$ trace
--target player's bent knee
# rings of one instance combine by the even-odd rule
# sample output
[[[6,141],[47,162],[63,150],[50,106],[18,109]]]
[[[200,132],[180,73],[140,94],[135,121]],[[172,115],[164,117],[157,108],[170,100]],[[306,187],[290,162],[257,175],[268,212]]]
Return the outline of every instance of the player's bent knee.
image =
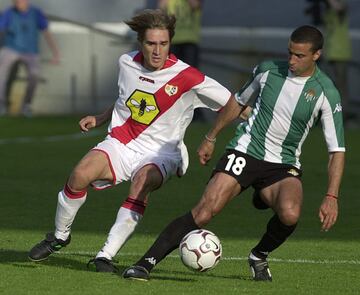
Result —
[[[299,219],[300,215],[300,212],[297,210],[286,210],[286,211],[279,213],[278,214],[280,221],[284,224],[288,226],[291,226],[297,223]]]
[[[203,211],[199,212],[193,212],[193,215],[195,223],[200,227],[203,227],[208,224],[211,220],[213,215],[208,211]]]
[[[217,210],[217,209],[211,206],[205,206],[202,204],[197,205],[192,211],[195,223],[200,227],[202,227],[208,224],[215,215],[221,211],[222,210]]]
[[[90,177],[88,177],[85,171],[83,171],[80,169],[75,168],[71,174],[68,181],[68,186],[73,190],[77,191],[81,191],[87,188],[91,182]]]

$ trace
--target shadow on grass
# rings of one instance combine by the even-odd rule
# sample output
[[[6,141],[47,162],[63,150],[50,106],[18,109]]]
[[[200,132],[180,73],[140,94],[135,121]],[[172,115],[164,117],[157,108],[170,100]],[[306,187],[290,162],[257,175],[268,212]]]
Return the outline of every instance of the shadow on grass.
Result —
[[[89,272],[95,272],[95,267],[92,263],[87,267],[87,262],[94,257],[93,256],[84,254],[76,255],[77,258],[67,257],[57,254],[53,255],[46,260],[41,262],[34,262],[29,260],[28,256],[28,252],[4,249],[0,249],[0,264],[4,264],[19,268],[28,269],[35,269],[43,267],[54,267],[62,269],[66,268],[72,270]],[[186,271],[170,271],[170,272],[162,270],[154,269],[151,278],[155,280],[183,282],[196,282],[201,277],[227,279],[246,280],[250,280],[249,277],[237,275],[223,276],[210,273],[205,273]],[[119,269],[118,273],[113,275],[121,277],[123,272],[129,265],[122,265],[115,263],[116,267]],[[80,256],[83,261],[78,261]]]
[[[46,260],[41,262],[34,262],[28,259],[28,252],[24,251],[19,251],[3,249],[0,249],[0,264],[6,264],[21,268],[38,268],[44,266],[49,266],[62,268],[66,268],[74,270],[83,271],[88,271],[87,267],[87,263],[74,259],[68,258],[58,255],[53,255]]]
[[[155,269],[152,273],[156,275],[151,276],[155,279],[164,280],[176,280],[178,279],[173,277],[178,276],[194,276],[198,278],[202,277],[206,277],[210,279],[214,278],[219,279],[239,280],[246,281],[254,281],[249,277],[251,276],[235,275],[237,274],[227,276],[219,275],[209,272],[205,272],[185,271],[171,271],[166,273],[173,275],[171,276],[164,276],[163,273],[164,271]],[[188,281],[196,281],[196,279],[191,279]]]

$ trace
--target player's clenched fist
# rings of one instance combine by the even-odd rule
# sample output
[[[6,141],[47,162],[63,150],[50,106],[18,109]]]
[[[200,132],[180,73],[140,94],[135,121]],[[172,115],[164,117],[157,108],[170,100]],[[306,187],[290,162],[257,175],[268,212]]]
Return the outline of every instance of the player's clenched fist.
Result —
[[[200,146],[197,151],[199,158],[199,160],[202,165],[206,165],[210,160],[214,150],[214,144],[208,141],[204,140],[202,144]]]

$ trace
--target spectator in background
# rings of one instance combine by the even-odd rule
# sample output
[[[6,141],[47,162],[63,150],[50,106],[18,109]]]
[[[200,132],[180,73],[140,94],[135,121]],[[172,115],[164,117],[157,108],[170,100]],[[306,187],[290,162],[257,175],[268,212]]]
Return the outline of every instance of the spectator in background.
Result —
[[[345,124],[351,117],[349,104],[348,81],[348,63],[351,59],[351,42],[349,34],[349,24],[347,12],[348,10],[346,0],[306,0],[310,4],[304,12],[312,17],[312,23],[316,26],[323,26],[324,33],[325,37],[324,54],[325,59],[328,64],[329,74],[334,81],[342,97],[342,104]]]
[[[199,45],[201,24],[202,4],[202,0],[158,0],[158,8],[165,10],[169,14],[174,14],[177,20],[176,25],[176,33],[172,41],[171,52],[178,58],[190,65],[197,68],[199,65]],[[194,115],[194,120],[203,120],[204,116],[200,109],[196,109]]]
[[[1,35],[0,38],[0,49],[3,45],[3,39]],[[2,18],[3,12],[4,11],[0,10],[0,21]]]
[[[325,0],[325,10],[322,17],[324,28],[325,40],[324,53],[325,57],[329,64],[332,76],[337,87],[341,95],[345,122],[351,117],[349,113],[350,107],[349,107],[348,78],[348,63],[351,59],[351,42],[349,34],[349,24],[347,12],[347,5],[345,0]]]
[[[158,3],[159,8],[164,9],[169,14],[174,14],[177,20],[176,25],[176,33],[172,41],[171,52],[175,54],[180,59],[194,67],[198,67],[199,61],[199,48],[198,44],[200,39],[201,19],[201,10],[202,0],[159,0]]]
[[[52,36],[48,30],[48,21],[42,10],[30,4],[28,0],[14,0],[13,5],[5,10],[1,16],[0,21],[0,32],[4,47],[0,51],[0,116],[6,114],[8,102],[6,96],[7,82],[14,64],[18,62],[24,63],[28,76],[28,83],[25,94],[21,111],[24,116],[31,116],[31,103],[37,83],[39,71],[39,32],[43,32],[46,40],[52,52],[53,56],[51,63],[58,64],[59,60],[59,52]]]

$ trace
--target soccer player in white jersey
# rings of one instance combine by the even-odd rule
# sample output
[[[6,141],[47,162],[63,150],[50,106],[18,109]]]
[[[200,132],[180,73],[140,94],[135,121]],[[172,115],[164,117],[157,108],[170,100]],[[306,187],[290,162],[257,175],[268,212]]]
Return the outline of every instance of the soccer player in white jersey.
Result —
[[[84,117],[79,122],[81,130],[86,132],[90,129],[101,125],[111,119],[106,139],[86,154],[74,169],[63,189],[59,193],[55,221],[55,232],[47,234],[46,238],[30,250],[29,258],[34,261],[41,261],[70,242],[70,228],[78,211],[86,199],[87,190],[90,185],[98,189],[102,189],[129,180],[131,184],[128,196],[118,212],[116,220],[110,231],[106,242],[93,261],[98,272],[117,272],[116,268],[112,263],[112,259],[136,228],[143,215],[150,193],[160,187],[173,175],[181,176],[185,173],[188,165],[188,156],[186,147],[183,141],[185,131],[192,119],[195,108],[206,107],[216,111],[223,107],[229,100],[231,93],[218,83],[169,53],[170,43],[174,33],[176,19],[160,10],[145,10],[126,22],[137,34],[141,50],[122,55],[119,60],[119,96],[114,105],[101,115]]]
[[[300,215],[303,195],[299,157],[301,152],[301,147],[310,129],[320,119],[329,153],[328,175],[329,183],[319,210],[319,217],[324,231],[328,231],[335,223],[338,215],[337,199],[344,166],[344,137],[340,96],[330,79],[317,67],[316,62],[320,56],[324,38],[318,29],[310,26],[303,26],[296,29],[291,35],[288,46],[289,57],[287,62],[264,62],[255,68],[252,79],[232,98],[219,115],[214,125],[207,134],[198,151],[200,162],[205,165],[213,155],[215,138],[221,130],[236,118],[243,109],[254,99],[253,110],[247,122],[239,125],[235,136],[226,148],[226,152],[217,165],[199,203],[188,213],[176,219],[167,226],[144,256],[134,265],[125,270],[123,277],[128,278],[147,280],[153,267],[178,246],[179,242],[188,232],[205,226],[232,199],[250,186],[255,187],[254,204],[258,209],[271,208],[275,213],[269,221],[265,233],[258,244],[251,250],[248,259],[253,279],[259,281],[273,281],[266,256],[278,247],[293,233]]]

